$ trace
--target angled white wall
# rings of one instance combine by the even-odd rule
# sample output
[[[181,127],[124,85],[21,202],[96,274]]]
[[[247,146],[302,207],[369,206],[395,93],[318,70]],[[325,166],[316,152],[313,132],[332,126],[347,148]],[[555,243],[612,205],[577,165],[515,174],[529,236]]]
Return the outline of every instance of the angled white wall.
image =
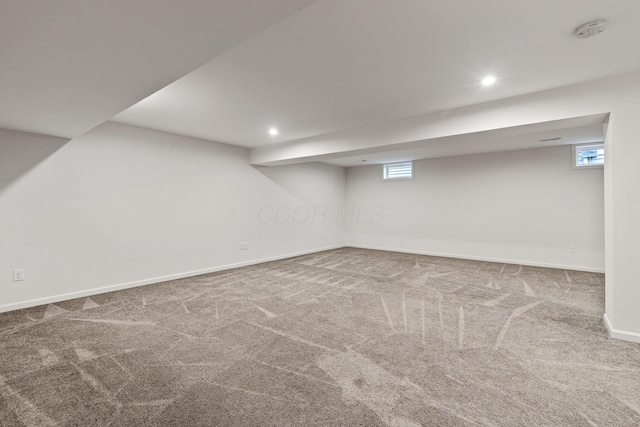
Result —
[[[575,170],[571,168],[571,146],[552,147],[415,161],[414,166],[415,180],[381,181],[381,165],[362,166],[347,169],[347,202],[365,212],[375,211],[380,215],[366,220],[347,222],[347,244],[353,246],[515,263],[604,272],[604,193],[603,168]],[[570,246],[575,246],[576,254],[570,253]]]
[[[319,164],[296,165],[266,170],[249,166],[247,149],[111,123],[107,123],[69,142],[55,138],[9,131],[0,131],[0,307],[1,311],[204,272],[343,245],[344,237],[342,225],[329,216],[306,215],[319,206],[335,211],[344,202],[345,172],[343,168]],[[25,282],[13,282],[12,269],[25,269]],[[240,242],[248,242],[249,250],[240,250]],[[269,216],[270,209],[280,213],[279,217]]]

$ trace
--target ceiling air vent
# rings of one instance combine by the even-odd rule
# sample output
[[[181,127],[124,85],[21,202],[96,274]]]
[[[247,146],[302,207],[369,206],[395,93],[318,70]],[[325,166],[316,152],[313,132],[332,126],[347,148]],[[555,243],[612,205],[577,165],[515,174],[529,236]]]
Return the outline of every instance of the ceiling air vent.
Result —
[[[560,137],[553,137],[555,138],[541,139],[540,142],[546,142],[557,141],[563,139]]]

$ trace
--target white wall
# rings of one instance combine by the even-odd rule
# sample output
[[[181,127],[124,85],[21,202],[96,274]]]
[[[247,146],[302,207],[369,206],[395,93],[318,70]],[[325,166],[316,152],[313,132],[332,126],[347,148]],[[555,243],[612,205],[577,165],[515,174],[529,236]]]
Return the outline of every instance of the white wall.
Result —
[[[111,123],[107,123],[69,142],[55,138],[9,131],[0,131],[0,263],[0,311],[130,286],[298,253],[344,245],[344,232],[341,225],[330,217],[305,217],[305,209],[319,206],[335,209],[345,201],[345,172],[343,168],[319,164],[295,165],[268,169],[250,167],[246,149]],[[26,281],[13,283],[12,270],[25,268]],[[270,208],[281,210],[277,219],[268,215]],[[249,242],[249,250],[239,251],[239,242]],[[286,216],[287,212],[296,212],[297,216]]]
[[[462,258],[492,260],[604,272],[604,202],[603,169],[574,170],[571,166],[571,146],[554,147],[415,161],[415,180],[381,181],[381,165],[349,168],[347,174],[347,201],[367,212],[379,205],[380,217],[371,221],[352,221],[347,224],[347,245],[453,256]],[[570,254],[569,247],[576,246],[576,254]]]

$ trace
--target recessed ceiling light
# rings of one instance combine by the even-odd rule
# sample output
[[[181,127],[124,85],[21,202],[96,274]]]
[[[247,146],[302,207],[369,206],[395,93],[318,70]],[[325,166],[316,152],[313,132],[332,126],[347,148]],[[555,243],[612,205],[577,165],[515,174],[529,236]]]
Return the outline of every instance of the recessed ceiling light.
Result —
[[[270,129],[269,129],[268,133],[273,136],[279,135],[279,132],[277,128],[272,128]]]
[[[483,86],[489,86],[495,83],[496,82],[496,78],[492,76],[486,76],[481,82]]]

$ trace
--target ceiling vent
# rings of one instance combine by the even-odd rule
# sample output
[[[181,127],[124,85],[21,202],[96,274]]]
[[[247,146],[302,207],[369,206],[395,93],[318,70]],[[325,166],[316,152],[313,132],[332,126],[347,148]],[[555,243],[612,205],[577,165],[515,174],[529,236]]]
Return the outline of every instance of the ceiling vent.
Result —
[[[559,137],[553,137],[555,138],[541,139],[540,142],[547,142],[560,140],[563,138]]]
[[[587,23],[583,25],[576,29],[575,34],[576,38],[587,38],[595,36],[599,34],[605,30],[607,25],[606,20],[602,19]]]

